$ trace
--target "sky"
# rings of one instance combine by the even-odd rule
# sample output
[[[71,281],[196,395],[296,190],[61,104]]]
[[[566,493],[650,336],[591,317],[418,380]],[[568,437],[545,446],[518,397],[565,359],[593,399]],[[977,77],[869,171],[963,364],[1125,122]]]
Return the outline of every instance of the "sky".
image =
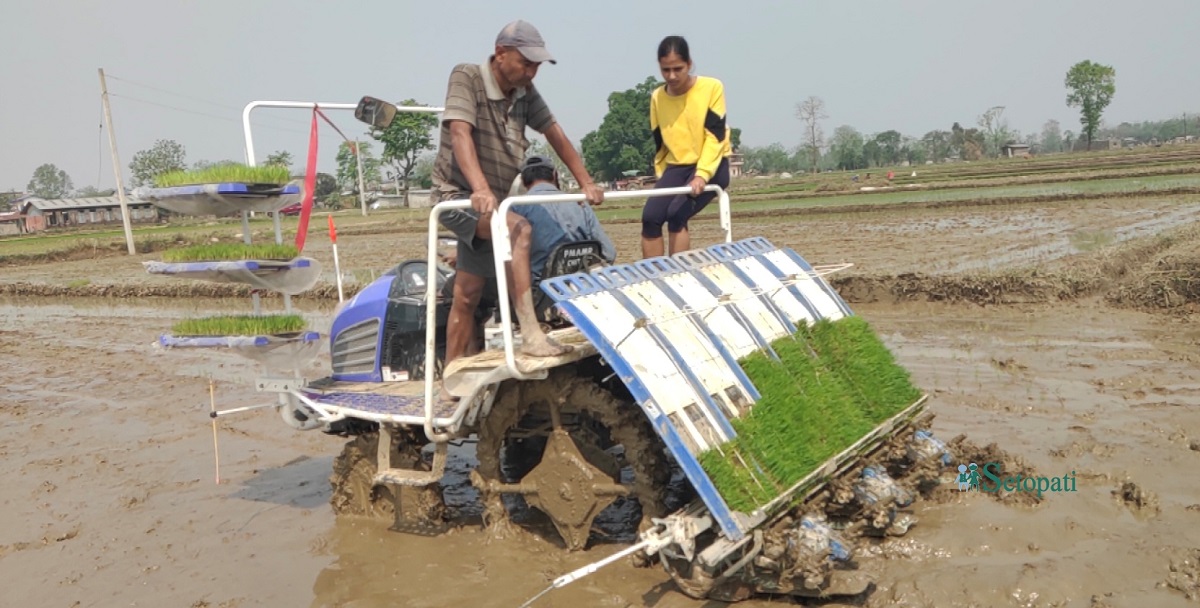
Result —
[[[535,82],[570,138],[576,142],[602,123],[609,94],[658,75],[655,48],[664,35],[681,34],[689,40],[697,73],[721,79],[725,83],[729,125],[742,128],[742,145],[799,144],[803,133],[794,105],[812,94],[826,101],[825,134],[846,123],[867,134],[893,129],[915,137],[957,122],[970,127],[989,107],[1004,106],[1008,127],[1034,133],[1050,118],[1078,132],[1078,112],[1065,106],[1064,77],[1071,64],[1087,59],[1115,67],[1117,92],[1105,115],[1106,124],[1173,118],[1200,106],[1200,79],[1195,76],[1200,3],[1195,0],[1010,0],[1004,3],[931,0],[864,0],[629,2],[470,1],[450,2],[287,0],[4,0],[5,46],[0,61],[0,191],[23,190],[38,165],[51,162],[68,173],[75,187],[111,188],[115,182],[107,131],[103,130],[98,67],[106,71],[119,157],[128,186],[130,159],[159,139],[172,139],[185,146],[188,161],[245,160],[240,110],[252,100],[279,100],[354,103],[363,95],[442,106],[449,70],[460,62],[482,62],[492,50],[496,34],[509,20],[524,18],[538,27],[559,64],[542,66]],[[303,172],[311,110],[258,109],[252,116],[257,160],[278,149],[292,152],[294,172]],[[339,135],[321,126],[318,169],[332,172]],[[366,131],[347,110],[327,113],[351,138]]]

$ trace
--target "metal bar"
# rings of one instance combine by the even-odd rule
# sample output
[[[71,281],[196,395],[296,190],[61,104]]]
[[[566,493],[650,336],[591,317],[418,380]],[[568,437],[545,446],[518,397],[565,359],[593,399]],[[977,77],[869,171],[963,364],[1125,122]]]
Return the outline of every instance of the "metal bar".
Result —
[[[512,259],[506,215],[513,204],[547,204],[578,203],[587,199],[583,193],[559,194],[511,196],[503,200],[491,218],[492,230],[492,243],[495,259],[498,293],[501,306],[502,329],[505,347],[505,360],[516,379],[530,379],[516,366],[511,321],[511,316],[508,305],[509,296],[504,263]],[[691,187],[684,187],[637,191],[604,192],[604,200],[616,200],[646,198],[653,196],[691,194]],[[716,185],[708,185],[703,190],[717,193],[723,218],[729,214],[729,199],[723,189]],[[731,227],[726,226],[726,238],[729,243],[732,238]]]
[[[252,159],[254,155],[254,148],[250,125],[250,115],[253,110],[260,107],[285,108],[301,109],[306,108],[313,108],[335,110],[353,110],[357,108],[357,103],[306,102],[296,101],[284,101],[265,100],[251,102],[244,107],[242,117],[245,142],[245,151],[247,159]],[[396,106],[397,112],[420,112],[441,113],[445,109],[440,107],[426,107]]]
[[[212,411],[209,416],[214,419],[218,417],[227,415],[271,407],[278,407],[278,404],[261,404],[259,405],[247,406],[243,407]]]

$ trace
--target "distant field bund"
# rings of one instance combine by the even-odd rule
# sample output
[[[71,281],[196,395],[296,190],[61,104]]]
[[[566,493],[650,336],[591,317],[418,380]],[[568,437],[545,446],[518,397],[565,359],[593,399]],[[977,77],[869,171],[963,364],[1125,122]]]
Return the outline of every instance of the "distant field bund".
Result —
[[[1200,191],[1200,144],[977,161],[800,175],[789,178],[739,178],[730,186],[735,223],[738,212],[823,208],[889,206],[1002,200],[1013,203],[1061,198],[1154,197]],[[124,233],[119,223],[100,229],[0,237],[0,262],[19,263],[22,258],[93,248],[124,247]],[[168,225],[133,226],[135,241],[153,245],[138,248],[139,252],[164,249],[163,241],[202,242],[216,238],[228,240],[242,234],[240,218],[181,218]],[[380,209],[363,218],[357,208],[334,213],[339,232],[349,236],[356,233],[425,232],[428,209]],[[644,199],[607,202],[595,210],[602,221],[626,222],[639,220]],[[272,218],[260,214],[250,222],[255,242],[273,240]],[[294,217],[283,217],[281,224],[285,240],[293,240],[298,219]],[[310,221],[309,239],[327,238],[324,221]],[[890,189],[884,176],[890,169],[896,173]],[[858,189],[864,186],[877,188],[866,193]],[[850,179],[855,173],[861,177],[858,183]],[[703,214],[715,214],[714,205]],[[313,217],[329,214],[321,209]]]
[[[734,195],[730,200],[735,223],[738,211],[757,211],[827,207],[832,208],[867,205],[871,206],[963,202],[1004,199],[1019,204],[1023,198],[1033,201],[1056,197],[1067,198],[1102,198],[1113,195],[1128,196],[1132,194],[1150,196],[1178,194],[1181,189],[1194,189],[1200,193],[1200,172],[1196,175],[1106,179],[1056,184],[1035,184],[1024,186],[1007,186],[905,191],[901,189],[891,191],[856,194],[836,194],[825,196],[809,196],[801,198],[741,201]],[[601,208],[596,212],[602,221],[640,217],[641,205]]]

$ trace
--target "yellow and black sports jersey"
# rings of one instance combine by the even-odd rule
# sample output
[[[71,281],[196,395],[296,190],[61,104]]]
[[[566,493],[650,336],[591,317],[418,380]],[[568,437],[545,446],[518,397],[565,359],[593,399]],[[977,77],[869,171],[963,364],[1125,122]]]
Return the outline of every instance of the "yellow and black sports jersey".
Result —
[[[650,122],[656,145],[655,172],[660,177],[668,165],[695,165],[697,175],[710,180],[721,160],[731,153],[730,134],[726,124],[726,112],[723,85],[719,79],[698,75],[695,84],[683,95],[675,96],[667,94],[665,85],[658,87],[651,95]]]

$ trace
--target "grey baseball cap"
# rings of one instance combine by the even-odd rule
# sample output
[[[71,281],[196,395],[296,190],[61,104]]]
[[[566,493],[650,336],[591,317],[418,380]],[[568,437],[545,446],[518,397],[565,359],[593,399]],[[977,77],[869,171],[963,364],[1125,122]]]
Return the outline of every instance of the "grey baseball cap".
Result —
[[[520,171],[523,172],[528,168],[540,166],[548,166],[552,168],[556,168],[553,162],[549,157],[541,155],[533,155],[526,158],[520,166]]]
[[[495,42],[496,46],[512,47],[517,48],[526,59],[536,62],[548,62],[552,64],[558,63],[546,49],[544,41],[537,29],[531,24],[523,20],[516,20],[506,25],[499,33]]]

